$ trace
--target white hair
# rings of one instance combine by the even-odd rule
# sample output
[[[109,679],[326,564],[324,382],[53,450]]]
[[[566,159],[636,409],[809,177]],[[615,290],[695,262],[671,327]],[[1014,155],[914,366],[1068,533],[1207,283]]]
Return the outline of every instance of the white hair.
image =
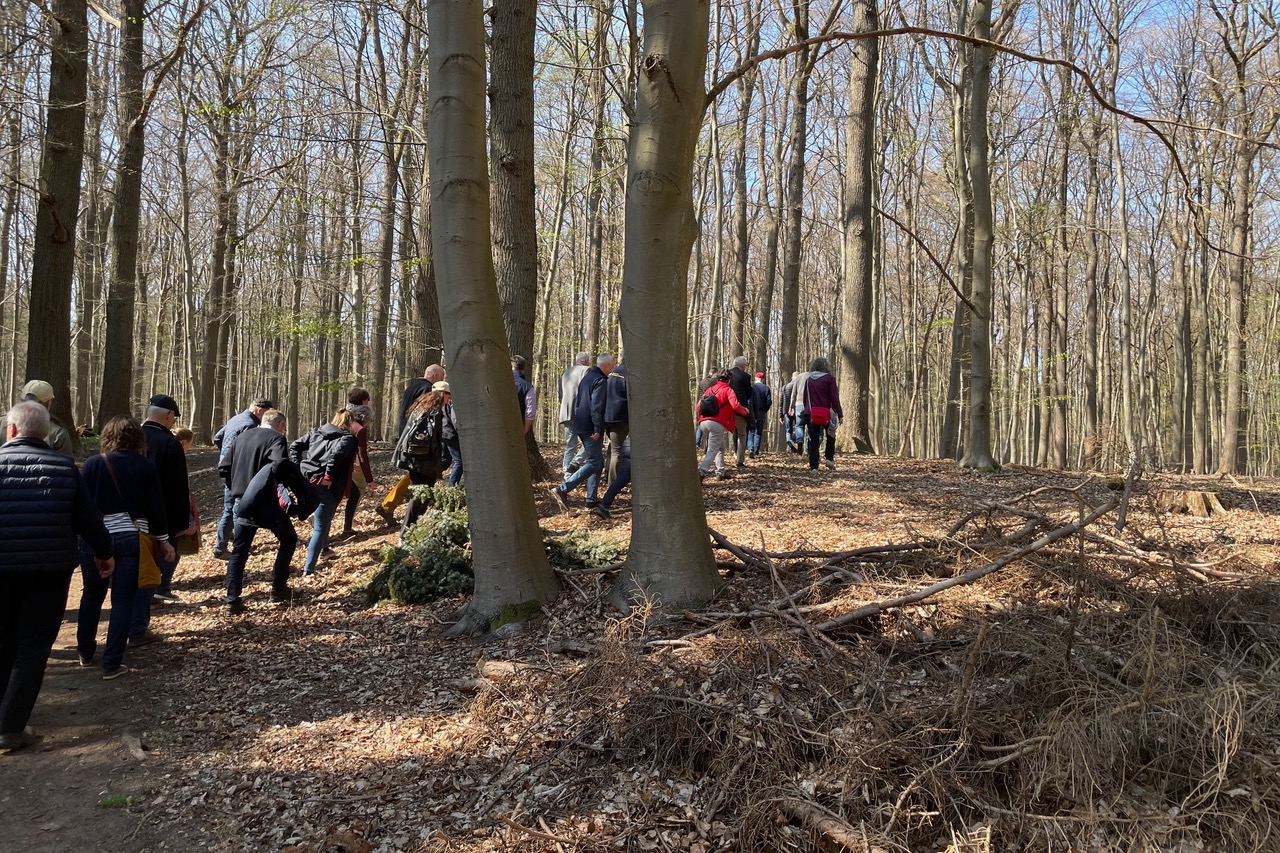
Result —
[[[271,409],[264,413],[261,419],[261,426],[274,428],[278,425],[284,425],[287,421],[286,415],[282,412],[275,409]]]
[[[43,404],[33,400],[18,402],[10,410],[7,417],[8,424],[15,427],[17,436],[39,439],[43,439],[48,436],[51,424],[49,411]]]
[[[148,405],[145,414],[145,420],[157,420],[172,412],[172,410],[161,407]]]
[[[745,368],[748,362],[747,358],[743,355],[740,355],[735,358],[733,362],[733,366],[740,369]]]
[[[596,365],[601,367],[605,365],[614,363],[614,357],[609,353],[605,352],[598,355],[596,361]]]
[[[590,364],[590,357],[589,353],[585,351],[580,351],[575,356],[575,364],[586,365]]]

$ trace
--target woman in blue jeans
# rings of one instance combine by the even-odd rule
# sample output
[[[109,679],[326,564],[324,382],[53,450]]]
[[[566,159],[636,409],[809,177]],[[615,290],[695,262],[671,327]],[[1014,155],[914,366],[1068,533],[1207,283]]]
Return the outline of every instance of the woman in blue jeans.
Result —
[[[123,662],[127,645],[154,642],[160,638],[148,630],[137,636],[129,636],[137,614],[149,609],[154,587],[139,588],[140,532],[156,531],[160,553],[155,556],[172,562],[177,556],[168,540],[158,470],[146,455],[145,435],[137,419],[123,415],[111,418],[102,429],[99,454],[87,459],[80,472],[112,538],[116,559],[115,572],[107,579],[101,578],[93,560],[93,551],[82,539],[80,547],[83,588],[77,622],[77,644],[80,666],[91,666],[97,647],[97,630],[107,592],[111,593],[111,609],[102,660],[103,679],[112,680],[128,671]]]
[[[344,407],[338,410],[332,422],[312,430],[296,440],[289,446],[289,456],[316,490],[317,505],[313,515],[313,533],[309,542],[302,573],[305,578],[315,574],[319,556],[328,546],[330,528],[339,504],[346,492],[357,447],[356,438],[350,430],[352,413]]]

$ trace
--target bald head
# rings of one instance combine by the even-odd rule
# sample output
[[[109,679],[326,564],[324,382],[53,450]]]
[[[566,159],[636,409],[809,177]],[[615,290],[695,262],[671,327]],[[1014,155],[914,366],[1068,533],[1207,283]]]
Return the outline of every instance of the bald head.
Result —
[[[446,377],[446,372],[442,366],[438,364],[432,364],[425,369],[423,378],[433,384],[440,381],[444,381]]]

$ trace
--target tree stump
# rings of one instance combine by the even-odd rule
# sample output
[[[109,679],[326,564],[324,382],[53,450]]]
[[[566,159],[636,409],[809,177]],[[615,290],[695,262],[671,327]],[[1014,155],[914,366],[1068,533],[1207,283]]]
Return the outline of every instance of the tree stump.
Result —
[[[1155,505],[1161,512],[1189,514],[1198,517],[1212,517],[1228,513],[1214,493],[1202,491],[1162,489],[1155,494]]]

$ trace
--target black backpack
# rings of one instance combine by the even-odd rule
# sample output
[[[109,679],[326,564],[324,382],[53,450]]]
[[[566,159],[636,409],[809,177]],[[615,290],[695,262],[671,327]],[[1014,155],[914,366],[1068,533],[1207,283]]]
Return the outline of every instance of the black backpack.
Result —
[[[700,417],[705,418],[715,418],[718,414],[720,410],[720,404],[718,399],[709,388],[704,394],[699,402],[698,411]]]
[[[407,425],[398,442],[393,455],[393,462],[399,469],[416,471],[422,473],[439,468],[442,445],[442,432],[443,410],[439,408],[431,412],[420,413]]]

